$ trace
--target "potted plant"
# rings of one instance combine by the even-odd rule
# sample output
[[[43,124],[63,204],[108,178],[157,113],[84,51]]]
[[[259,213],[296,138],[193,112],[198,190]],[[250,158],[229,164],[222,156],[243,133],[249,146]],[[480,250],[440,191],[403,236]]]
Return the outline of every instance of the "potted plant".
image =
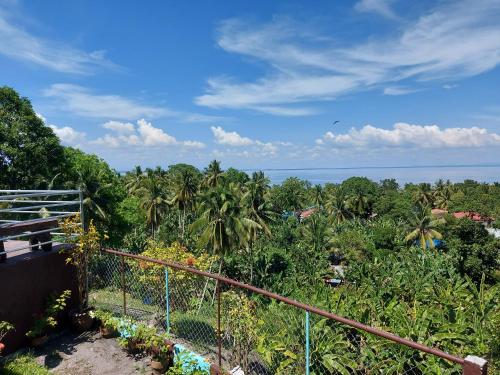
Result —
[[[13,330],[14,330],[14,326],[8,322],[4,321],[0,321],[0,356],[5,348],[5,344],[2,341],[3,339],[7,334],[9,332]]]
[[[164,374],[173,363],[173,343],[169,341],[167,334],[159,334],[155,333],[147,338],[146,339],[144,345],[147,352],[152,358],[150,366],[153,371],[160,374]]]
[[[57,317],[66,307],[67,300],[71,295],[71,291],[67,290],[58,296],[53,293],[48,299],[44,313],[37,315],[31,329],[25,334],[30,340],[30,345],[34,347],[42,346],[47,341],[49,330],[57,326]]]
[[[120,320],[116,317],[110,312],[101,310],[96,310],[90,312],[91,317],[99,321],[100,325],[99,329],[101,334],[103,338],[109,338],[117,336]]]
[[[137,323],[130,319],[122,319],[119,323],[119,327],[120,337],[118,340],[120,346],[127,349],[130,353],[136,353],[141,351],[145,349],[145,341],[155,332],[154,328],[142,323]]]
[[[69,217],[61,223],[61,228],[64,234],[64,242],[75,245],[66,251],[68,256],[66,260],[66,264],[76,267],[78,298],[78,308],[74,310],[70,311],[70,317],[73,328],[80,332],[88,330],[92,327],[94,321],[90,313],[91,309],[88,307],[87,274],[87,269],[90,257],[96,253],[100,247],[100,236],[91,220],[87,230],[85,230],[78,224],[80,217]]]

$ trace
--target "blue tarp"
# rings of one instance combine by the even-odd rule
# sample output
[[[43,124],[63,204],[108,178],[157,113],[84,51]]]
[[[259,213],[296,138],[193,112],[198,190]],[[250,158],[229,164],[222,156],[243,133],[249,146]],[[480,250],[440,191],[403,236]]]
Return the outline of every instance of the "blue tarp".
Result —
[[[174,363],[181,361],[183,362],[182,369],[188,373],[197,370],[206,372],[208,375],[210,372],[210,366],[203,357],[195,353],[190,351],[183,346],[179,344],[175,344],[174,349],[175,354],[174,359]]]

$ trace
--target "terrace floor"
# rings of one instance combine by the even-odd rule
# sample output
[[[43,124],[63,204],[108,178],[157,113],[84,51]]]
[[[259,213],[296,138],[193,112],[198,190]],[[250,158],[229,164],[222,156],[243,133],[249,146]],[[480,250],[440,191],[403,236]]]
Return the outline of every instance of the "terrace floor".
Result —
[[[118,374],[122,375],[143,374],[152,372],[148,368],[149,358],[144,356],[132,356],[118,346],[117,340],[112,338],[108,339],[101,338],[99,332],[86,332],[80,335],[69,332],[67,332],[55,337],[51,337],[50,341],[42,348],[35,350],[34,355],[39,363],[46,366],[49,370],[55,374],[88,375],[105,375]]]
[[[67,248],[68,245],[56,242],[53,242],[53,246],[52,251],[46,252],[41,250],[37,250],[33,251],[30,249],[25,247],[29,245],[29,241],[15,240],[9,240],[4,242],[4,246],[6,253],[7,251],[6,257],[8,262],[3,264],[13,264],[24,261],[44,256],[51,253],[60,251],[64,248]]]

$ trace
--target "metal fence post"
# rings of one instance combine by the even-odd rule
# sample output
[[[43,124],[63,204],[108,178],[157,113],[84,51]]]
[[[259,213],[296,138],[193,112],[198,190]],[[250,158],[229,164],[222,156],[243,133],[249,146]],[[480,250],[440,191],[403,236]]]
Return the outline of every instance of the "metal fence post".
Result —
[[[127,314],[126,303],[126,290],[125,271],[125,262],[123,254],[121,257],[121,276],[122,280],[123,298],[123,314],[125,315]]]
[[[222,355],[221,353],[222,349],[221,328],[221,303],[220,286],[220,282],[218,279],[216,283],[217,305],[217,330],[218,352],[218,364],[221,369],[222,365]]]
[[[305,360],[306,364],[305,367],[305,371],[306,375],[310,375],[310,314],[308,310],[306,310],[305,313],[305,336],[306,334],[305,341]]]
[[[165,285],[166,285],[165,289],[166,309],[166,330],[168,334],[170,331],[170,312],[169,293],[169,282],[168,269],[169,268],[165,267]]]
[[[487,375],[487,370],[488,364],[486,360],[482,358],[476,356],[472,356],[468,355],[464,360],[463,369],[463,375]]]

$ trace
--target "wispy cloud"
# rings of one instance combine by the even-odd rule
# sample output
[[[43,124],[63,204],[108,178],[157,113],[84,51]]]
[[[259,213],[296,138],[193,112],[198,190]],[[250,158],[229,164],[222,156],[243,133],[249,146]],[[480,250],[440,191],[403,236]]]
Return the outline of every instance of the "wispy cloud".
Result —
[[[463,128],[441,128],[436,125],[415,125],[404,123],[395,123],[392,129],[388,129],[378,128],[371,125],[366,125],[360,129],[352,128],[346,133],[336,134],[332,132],[325,133],[323,137],[315,141],[319,145],[329,145],[338,148],[352,147],[356,148],[391,147],[413,147],[425,149],[434,148],[454,148],[458,147],[462,148],[492,146],[496,146],[500,145],[500,135],[495,133],[490,133],[486,129],[477,127]]]
[[[391,86],[393,87],[388,87],[384,89],[383,93],[386,95],[394,96],[405,95],[409,94],[414,93],[421,90],[398,86]]]
[[[102,118],[133,119],[142,117],[153,118],[169,115],[170,111],[164,108],[146,105],[134,100],[117,95],[101,95],[92,93],[91,91],[81,86],[70,84],[53,84],[49,89],[45,90],[44,95],[54,99],[59,103],[61,109],[80,116]]]
[[[59,72],[79,74],[89,74],[93,73],[100,68],[110,68],[114,69],[118,66],[105,57],[105,50],[86,51],[75,48],[65,43],[41,38],[34,33],[31,33],[15,22],[12,15],[4,8],[0,5],[0,53],[11,58],[44,67]]]
[[[362,0],[355,4],[355,10],[362,12],[368,12],[380,14],[384,17],[391,19],[398,19],[398,17],[391,7],[391,3],[395,0]]]
[[[312,30],[308,30],[287,18],[275,18],[272,23],[262,25],[250,24],[238,19],[225,20],[218,30],[218,45],[225,51],[253,58],[266,63],[270,69],[267,74],[252,82],[239,82],[227,77],[214,77],[209,79],[206,93],[194,99],[200,105],[215,108],[250,109],[272,113],[269,109],[279,109],[273,114],[282,115],[307,115],[312,108],[301,108],[299,103],[333,100],[338,97],[352,92],[369,89],[403,81],[419,89],[423,81],[451,79],[455,80],[479,74],[494,68],[500,63],[500,33],[500,8],[498,0],[444,2],[414,21],[406,23],[402,30],[392,33],[390,37],[378,38],[371,36],[369,41],[355,44],[343,44],[334,38],[323,38]],[[280,113],[280,109],[288,108],[291,104],[296,113]]]
[[[146,104],[139,100],[126,97],[120,95],[106,94],[97,94],[87,88],[78,85],[63,83],[58,83],[52,85],[43,92],[45,97],[52,98],[60,111],[65,111],[78,116],[104,119],[111,118],[122,120],[134,120],[138,118],[144,117],[149,119],[163,117],[170,117],[178,119],[185,122],[203,122],[201,123],[220,121],[225,119],[221,117],[173,110],[163,106],[152,105]]]

